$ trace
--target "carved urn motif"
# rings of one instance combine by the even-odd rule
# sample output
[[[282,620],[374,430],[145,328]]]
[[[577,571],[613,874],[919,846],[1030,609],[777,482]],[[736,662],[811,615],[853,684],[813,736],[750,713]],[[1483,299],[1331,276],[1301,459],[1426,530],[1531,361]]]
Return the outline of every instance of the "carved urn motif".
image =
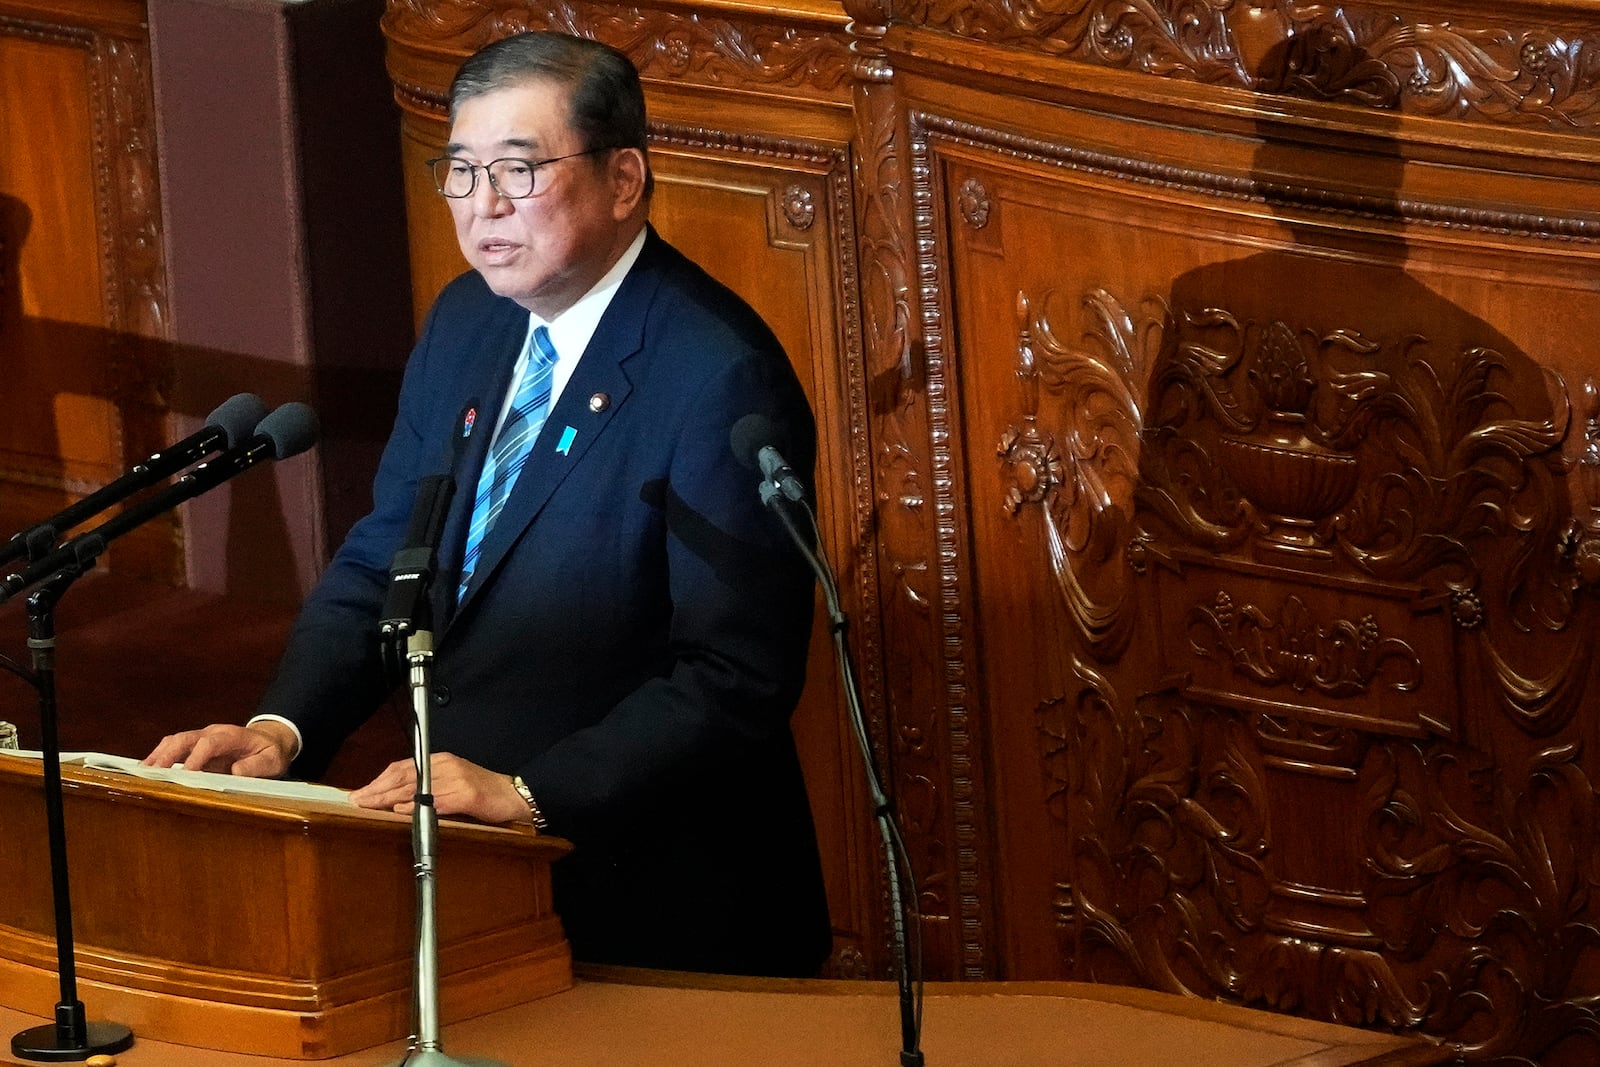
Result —
[[[1267,546],[1304,555],[1327,556],[1330,551],[1317,540],[1316,522],[1338,511],[1357,489],[1358,468],[1355,456],[1328,448],[1313,438],[1309,418],[1315,383],[1309,364],[1290,326],[1276,321],[1265,330],[1249,375],[1262,404],[1261,416],[1249,431],[1220,437],[1220,461],[1245,497],[1256,509],[1264,526]]]

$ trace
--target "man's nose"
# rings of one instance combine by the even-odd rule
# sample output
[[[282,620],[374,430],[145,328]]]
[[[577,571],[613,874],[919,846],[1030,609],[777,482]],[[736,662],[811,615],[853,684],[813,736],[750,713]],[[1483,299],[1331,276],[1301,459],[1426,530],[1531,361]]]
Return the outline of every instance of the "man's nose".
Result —
[[[482,217],[495,217],[504,213],[511,207],[511,201],[500,193],[485,170],[481,174],[471,196],[474,213]]]

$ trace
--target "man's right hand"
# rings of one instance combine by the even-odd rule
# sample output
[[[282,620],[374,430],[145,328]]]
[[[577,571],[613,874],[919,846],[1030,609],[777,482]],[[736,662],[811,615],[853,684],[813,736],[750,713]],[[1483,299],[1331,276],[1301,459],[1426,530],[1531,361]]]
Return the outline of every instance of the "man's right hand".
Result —
[[[142,762],[146,765],[165,768],[181,762],[186,769],[230,773],[235,775],[267,778],[280,778],[287,774],[296,742],[293,731],[283,724],[265,720],[250,726],[219,724],[166,736]]]

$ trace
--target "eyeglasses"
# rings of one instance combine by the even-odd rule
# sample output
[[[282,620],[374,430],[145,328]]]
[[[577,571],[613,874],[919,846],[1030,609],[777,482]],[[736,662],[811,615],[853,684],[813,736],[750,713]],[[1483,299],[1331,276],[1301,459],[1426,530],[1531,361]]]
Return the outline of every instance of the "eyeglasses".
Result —
[[[511,157],[496,159],[480,166],[458,157],[445,156],[425,161],[432,173],[438,192],[449,199],[471,197],[476,190],[479,170],[485,172],[492,188],[500,196],[510,199],[521,199],[539,195],[549,187],[548,179],[541,179],[545,167],[557,162],[610,150],[609,145],[540,161]]]

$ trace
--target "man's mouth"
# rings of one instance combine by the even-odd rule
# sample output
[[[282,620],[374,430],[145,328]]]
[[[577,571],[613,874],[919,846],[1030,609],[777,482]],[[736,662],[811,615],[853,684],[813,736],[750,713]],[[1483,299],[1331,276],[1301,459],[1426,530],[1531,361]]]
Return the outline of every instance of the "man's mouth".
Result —
[[[512,264],[520,253],[522,246],[514,241],[498,237],[488,237],[480,240],[477,244],[477,261],[480,266],[488,268],[496,268]]]

